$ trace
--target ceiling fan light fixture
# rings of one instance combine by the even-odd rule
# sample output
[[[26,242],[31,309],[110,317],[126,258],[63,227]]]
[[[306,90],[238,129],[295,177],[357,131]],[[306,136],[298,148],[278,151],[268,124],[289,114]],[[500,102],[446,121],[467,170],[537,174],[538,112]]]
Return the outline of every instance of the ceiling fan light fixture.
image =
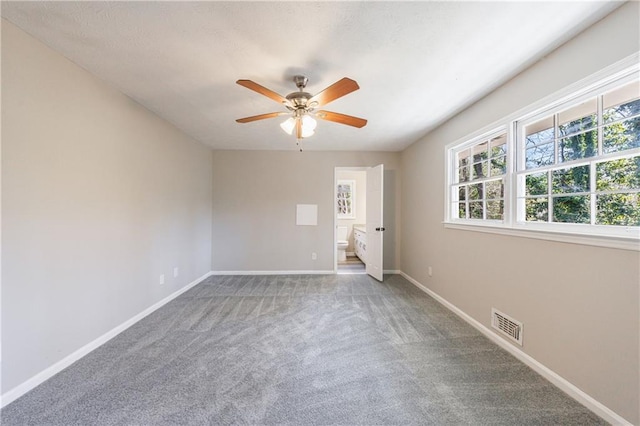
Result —
[[[304,115],[301,117],[290,117],[279,125],[287,134],[292,135],[295,128],[297,120],[300,120],[301,124],[301,137],[304,138],[312,136],[315,132],[315,128],[317,127],[317,121],[312,117],[308,115]]]
[[[280,124],[280,126],[286,133],[290,135],[292,134],[295,127],[296,122],[294,118],[293,117],[289,117],[289,118]]]
[[[317,121],[309,115],[304,115],[298,119],[302,120],[301,121],[301,137],[306,138],[311,136],[315,133],[315,129],[317,125]]]
[[[305,129],[303,126],[302,130],[301,135],[302,138],[306,138],[311,136],[315,133],[313,129]]]
[[[309,115],[304,115],[302,118],[302,126],[303,132],[308,131],[309,131],[313,132],[317,126],[317,121]]]

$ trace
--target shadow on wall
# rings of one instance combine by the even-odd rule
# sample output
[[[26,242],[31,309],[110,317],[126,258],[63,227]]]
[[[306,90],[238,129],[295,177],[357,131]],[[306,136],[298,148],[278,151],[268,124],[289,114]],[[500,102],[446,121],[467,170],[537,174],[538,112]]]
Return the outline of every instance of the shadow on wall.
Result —
[[[384,170],[384,192],[383,223],[385,227],[383,242],[384,246],[383,265],[383,269],[388,269],[390,265],[396,265],[396,238],[397,230],[395,229],[396,219],[396,185],[397,175],[395,170]]]

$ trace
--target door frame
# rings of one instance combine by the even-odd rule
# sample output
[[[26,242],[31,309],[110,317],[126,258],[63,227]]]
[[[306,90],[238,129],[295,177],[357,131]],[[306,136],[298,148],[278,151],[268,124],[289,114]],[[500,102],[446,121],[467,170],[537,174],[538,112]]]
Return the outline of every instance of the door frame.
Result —
[[[338,269],[337,248],[337,203],[337,182],[338,180],[337,175],[339,171],[365,171],[371,167],[368,166],[334,166],[333,193],[333,260],[333,273],[337,274]]]

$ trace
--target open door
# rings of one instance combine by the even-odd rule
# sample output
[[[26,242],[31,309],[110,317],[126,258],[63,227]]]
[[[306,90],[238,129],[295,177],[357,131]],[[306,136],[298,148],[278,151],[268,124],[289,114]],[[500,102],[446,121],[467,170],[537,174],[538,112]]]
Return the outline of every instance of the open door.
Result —
[[[383,281],[383,233],[384,229],[383,222],[383,180],[384,168],[382,164],[367,169],[366,200],[367,221],[366,228],[367,232],[366,241],[366,273],[380,281]]]

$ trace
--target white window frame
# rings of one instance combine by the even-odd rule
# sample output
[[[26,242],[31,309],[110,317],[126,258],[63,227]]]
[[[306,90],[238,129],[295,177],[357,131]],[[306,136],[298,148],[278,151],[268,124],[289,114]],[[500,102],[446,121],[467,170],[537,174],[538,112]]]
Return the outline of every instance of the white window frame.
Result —
[[[635,54],[603,70],[479,130],[446,146],[445,151],[445,185],[444,226],[448,228],[513,235],[515,236],[640,251],[640,227],[632,227],[601,225],[542,222],[527,222],[518,220],[518,177],[538,170],[542,171],[548,168],[526,170],[518,166],[524,165],[523,152],[517,145],[517,131],[525,125],[543,117],[551,115],[561,107],[570,107],[607,90],[638,78],[640,54]],[[452,187],[457,184],[457,172],[456,153],[483,140],[506,130],[507,137],[507,172],[505,176],[504,201],[504,220],[468,219],[454,218],[458,214],[453,212],[453,200]],[[568,162],[567,165],[576,165],[583,162],[588,163],[594,168],[594,164],[608,158],[630,157],[640,155],[640,147],[630,150]],[[560,166],[554,163],[553,167]],[[595,173],[590,176],[594,179]]]
[[[481,222],[492,224],[502,224],[507,217],[510,209],[507,203],[507,196],[509,184],[509,163],[510,165],[509,135],[505,126],[501,126],[489,132],[474,138],[449,150],[450,156],[450,168],[448,181],[449,201],[451,205],[448,211],[451,222],[459,222],[463,223],[470,222]],[[486,204],[487,200],[486,197],[482,197],[483,207],[483,215],[485,218],[477,219],[458,218],[453,207],[459,201],[452,191],[453,187],[461,185],[466,185],[483,184],[484,182],[496,180],[495,176],[488,176],[478,180],[469,180],[465,182],[457,182],[458,170],[456,160],[456,155],[460,152],[471,148],[483,142],[484,142],[503,135],[506,135],[506,159],[507,169],[505,174],[501,176],[504,186],[504,192],[503,196],[504,204],[503,220],[491,219],[486,219]],[[491,168],[491,146],[487,145],[489,155],[487,159],[489,171]],[[466,202],[470,202],[467,197]]]

